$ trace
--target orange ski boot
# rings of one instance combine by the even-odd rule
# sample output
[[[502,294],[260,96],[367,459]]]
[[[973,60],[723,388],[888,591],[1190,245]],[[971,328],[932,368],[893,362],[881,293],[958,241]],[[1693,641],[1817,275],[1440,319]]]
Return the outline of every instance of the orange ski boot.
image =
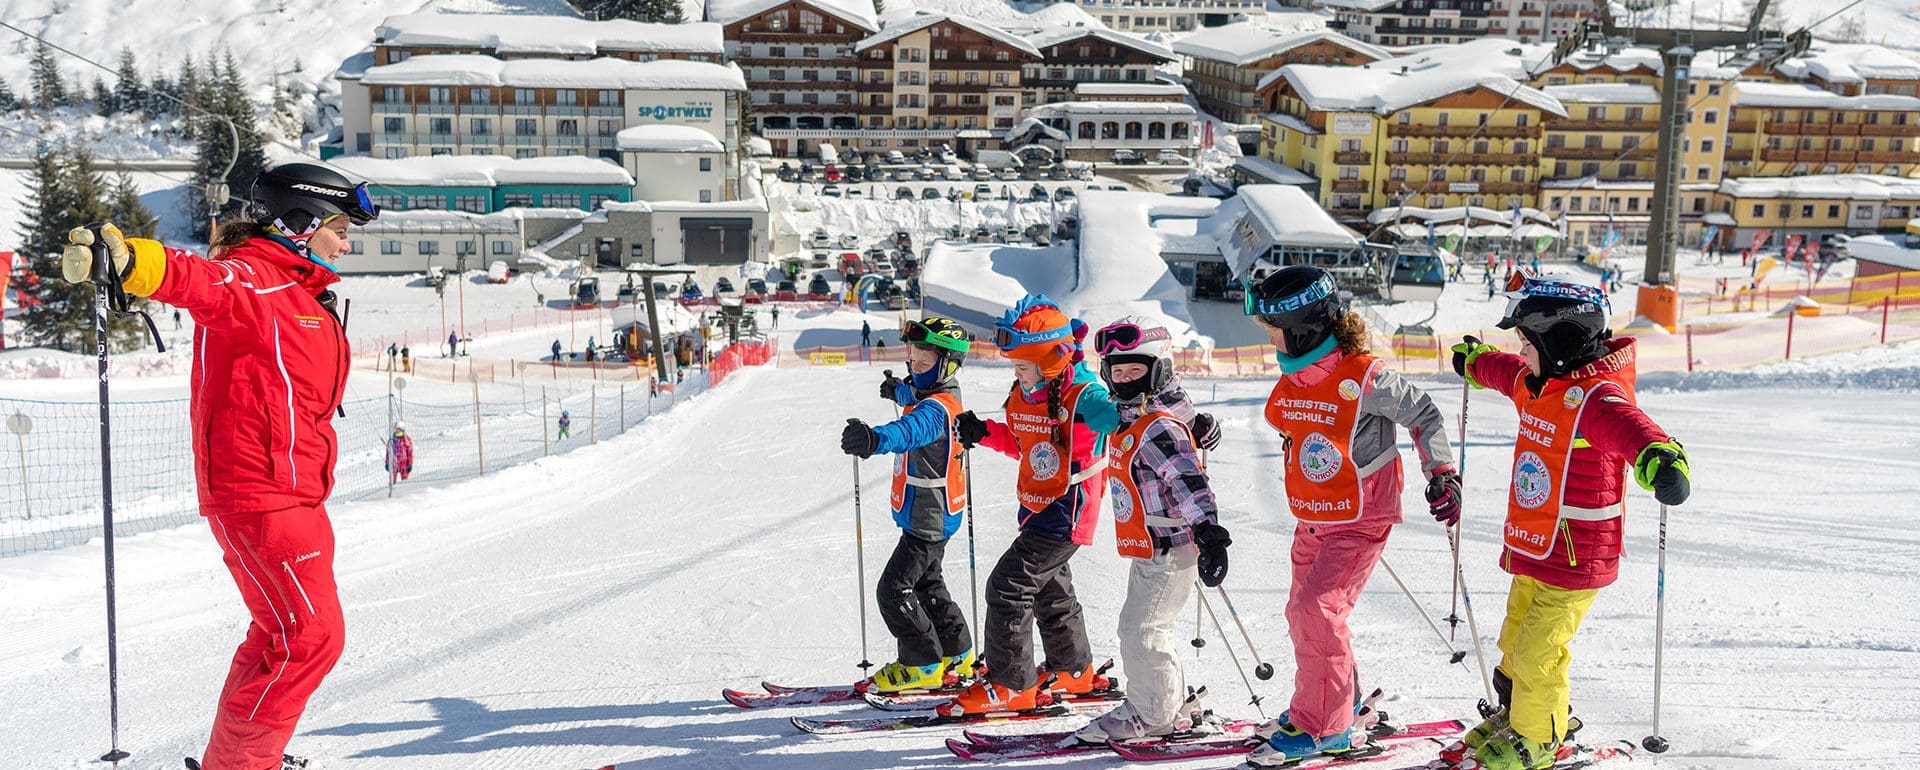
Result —
[[[936,708],[937,712],[948,717],[1017,711],[1029,711],[1052,705],[1054,699],[1037,684],[1024,690],[1014,690],[981,678],[964,689],[951,701]]]
[[[1047,689],[1070,696],[1083,696],[1112,689],[1114,683],[1104,673],[1112,667],[1112,660],[1097,668],[1091,663],[1081,669],[1073,671],[1051,671],[1054,681]]]

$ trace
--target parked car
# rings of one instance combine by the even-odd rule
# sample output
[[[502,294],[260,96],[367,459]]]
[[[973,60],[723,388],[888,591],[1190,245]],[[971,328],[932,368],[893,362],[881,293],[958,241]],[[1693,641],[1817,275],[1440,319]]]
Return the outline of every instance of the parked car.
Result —
[[[1172,150],[1163,149],[1156,152],[1156,159],[1159,164],[1168,165],[1182,164],[1187,162],[1187,158]]]
[[[808,163],[802,161],[797,177],[799,182],[813,182],[817,177],[817,173],[815,168]]]
[[[886,153],[886,163],[895,165],[904,164],[908,161],[904,153],[898,150],[893,150]]]
[[[1049,168],[1047,178],[1054,181],[1062,181],[1070,179],[1072,175],[1071,170],[1064,163],[1056,163]]]
[[[815,301],[824,301],[831,298],[832,291],[827,280],[822,276],[816,274],[810,280],[807,289],[807,299]]]
[[[1095,175],[1092,165],[1079,167],[1074,173],[1075,178],[1081,181],[1090,181],[1094,179]]]
[[[776,171],[776,176],[780,181],[787,182],[793,181],[795,177],[795,172],[790,162],[782,162]]]
[[[1047,190],[1039,184],[1035,184],[1029,191],[1029,198],[1034,201],[1045,202],[1050,200]]]
[[[889,256],[883,252],[876,256],[870,257],[868,261],[872,268],[873,272],[882,275],[892,275],[895,271],[893,263]]]
[[[1111,152],[1111,159],[1113,163],[1123,165],[1135,164],[1144,162],[1140,156],[1131,150],[1127,149],[1116,149]]]
[[[823,228],[819,228],[814,231],[810,237],[809,245],[816,249],[829,248],[832,243],[831,235]]]
[[[850,280],[857,277],[866,271],[864,266],[858,254],[853,252],[846,252],[840,255],[838,266],[840,271],[844,277]]]
[[[842,172],[833,164],[826,164],[822,175],[827,182],[838,182],[842,180],[844,176]]]
[[[983,243],[990,242],[993,238],[992,232],[987,228],[983,226],[975,229],[972,235],[972,242],[977,243]]]
[[[1022,168],[1021,179],[1032,181],[1043,179],[1047,172],[1042,168],[1038,166],[1026,166]]]
[[[885,258],[887,253],[885,248],[879,244],[868,248],[864,253],[862,258],[871,263]]]
[[[895,200],[912,200],[916,199],[916,195],[910,187],[904,186],[896,187]]]
[[[1115,184],[1110,184],[1106,186],[1106,190],[1117,191],[1127,191],[1129,188],[1123,185]]]
[[[773,299],[777,301],[794,301],[798,300],[799,296],[795,280],[782,280],[777,283],[773,295]]]
[[[487,273],[487,282],[495,284],[503,284],[508,282],[510,278],[510,272],[507,262],[503,260],[495,260],[489,263]]]
[[[915,171],[917,178],[923,181],[932,181],[937,178],[938,173],[932,165],[922,163]]]
[[[943,170],[943,175],[946,180],[953,181],[960,181],[966,179],[967,175],[958,165],[946,165]]]
[[[745,302],[756,304],[762,303],[766,299],[768,292],[766,281],[759,278],[749,278],[746,283],[746,289],[743,295]]]
[[[991,180],[993,177],[993,171],[988,167],[983,164],[976,164],[972,167],[970,177],[975,180],[980,181]]]
[[[985,201],[994,199],[994,195],[993,188],[987,184],[977,184],[973,189],[973,199],[977,201]]]
[[[597,278],[589,276],[577,279],[572,288],[572,305],[577,308],[589,308],[597,306],[600,300],[599,287]]]
[[[847,189],[845,197],[849,199],[853,199],[857,198],[862,199],[866,198],[864,189],[859,186],[851,186]]]
[[[894,170],[893,175],[894,180],[902,182],[911,181],[915,179],[914,169],[904,168]]]
[[[1054,195],[1055,199],[1063,201],[1073,199],[1077,196],[1074,188],[1067,186],[1061,186],[1056,189]]]
[[[1013,225],[1007,225],[1002,232],[1002,239],[1007,243],[1019,243],[1023,241],[1024,237],[1020,227]]]
[[[930,186],[922,189],[921,196],[923,200],[937,200],[943,196],[937,188]]]
[[[821,188],[820,195],[824,197],[842,197],[842,192],[839,186],[833,183],[828,183]]]
[[[1015,181],[1020,179],[1021,172],[1019,167],[1010,165],[1001,170],[999,177],[1002,181]]]
[[[912,235],[906,230],[900,229],[894,232],[892,238],[892,244],[895,248],[904,249],[910,249],[912,245]]]
[[[828,252],[815,250],[812,254],[812,258],[809,263],[808,268],[814,270],[829,269],[831,265]]]
[[[913,255],[909,253],[903,253],[895,270],[896,277],[901,278],[910,278],[918,274],[919,270],[919,260]]]
[[[1026,238],[1038,246],[1045,246],[1050,244],[1050,227],[1043,223],[1031,226],[1026,229],[1025,234]]]
[[[858,235],[852,233],[842,234],[839,240],[839,246],[843,249],[855,249],[858,247],[859,239]]]
[[[884,308],[891,310],[903,310],[907,308],[909,303],[904,290],[897,285],[889,281],[879,293]]]

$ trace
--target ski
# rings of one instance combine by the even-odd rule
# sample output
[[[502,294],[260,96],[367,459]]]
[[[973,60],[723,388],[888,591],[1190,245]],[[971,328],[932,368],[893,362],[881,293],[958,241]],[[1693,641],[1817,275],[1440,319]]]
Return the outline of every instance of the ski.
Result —
[[[841,734],[885,731],[1034,720],[1072,715],[1076,712],[1070,704],[1058,704],[1030,711],[1004,712],[975,715],[944,716],[936,713],[890,717],[833,719],[818,719],[794,716],[790,721],[801,731],[816,734]]]
[[[957,693],[936,691],[916,694],[880,694],[871,692],[865,693],[864,699],[868,705],[878,710],[894,712],[922,711],[936,708],[952,701]],[[1077,694],[1054,693],[1055,701],[1066,703],[1095,703],[1119,701],[1125,699],[1125,693],[1116,687],[1089,693]]]
[[[861,691],[858,685],[802,686],[794,686],[778,684],[770,681],[764,681],[760,684],[767,693],[776,694],[805,693],[823,693],[830,692],[856,695]]]
[[[848,687],[843,689],[827,688],[814,688],[806,690],[777,693],[759,693],[728,689],[722,691],[723,698],[736,707],[746,709],[815,705],[858,701],[862,695],[852,688]]]
[[[1076,731],[1067,731],[1036,733],[1015,733],[1007,734],[982,732],[970,729],[962,732],[963,739],[967,742],[980,746],[993,746],[1039,744],[1051,743],[1074,735]],[[1257,723],[1241,720],[1234,720],[1226,723],[1221,729],[1228,734],[1249,732],[1257,727]],[[1201,740],[1220,735],[1216,732],[1194,734],[1186,734],[1173,740]]]
[[[1090,743],[1079,740],[1074,732],[1068,731],[1005,736],[978,733],[970,730],[963,733],[966,739],[947,739],[948,749],[962,759],[978,761],[1028,759],[1105,751],[1120,745],[1153,745],[1206,739],[1220,734],[1215,732],[1177,734],[1166,738],[1145,740],[1128,744]],[[1257,725],[1251,722],[1233,722],[1225,726],[1229,733],[1250,734]],[[985,742],[976,742],[973,738],[985,738]]]
[[[1137,761],[1166,761],[1250,753],[1261,742],[1251,737],[1242,736],[1174,743],[1129,745],[1121,744],[1114,747],[1116,752],[1126,759]],[[1376,726],[1370,734],[1370,742],[1377,744],[1398,744],[1427,739],[1436,739],[1456,735],[1467,728],[1459,719],[1399,725],[1383,722]],[[1347,758],[1358,759],[1350,754]]]
[[[1633,742],[1623,740],[1592,746],[1576,743],[1563,746],[1551,770],[1579,770],[1604,765],[1610,766],[1634,760],[1637,746]],[[1399,770],[1454,770],[1461,767],[1463,763],[1452,762],[1442,759],[1435,759],[1424,763],[1405,767]]]

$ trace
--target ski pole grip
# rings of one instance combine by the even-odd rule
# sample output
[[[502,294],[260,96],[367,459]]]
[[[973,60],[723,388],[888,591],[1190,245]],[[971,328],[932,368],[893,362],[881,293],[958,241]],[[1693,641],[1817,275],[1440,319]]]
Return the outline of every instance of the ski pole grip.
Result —
[[[91,267],[91,278],[97,286],[109,287],[118,285],[117,278],[114,274],[110,255],[104,237],[105,222],[91,222],[84,226],[93,236],[89,249],[93,256]]]

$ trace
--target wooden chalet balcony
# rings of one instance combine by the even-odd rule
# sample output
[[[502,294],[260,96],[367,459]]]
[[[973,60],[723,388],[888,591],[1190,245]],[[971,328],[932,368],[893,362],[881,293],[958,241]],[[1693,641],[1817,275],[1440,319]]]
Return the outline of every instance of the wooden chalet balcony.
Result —
[[[750,79],[747,82],[750,90],[756,91],[807,90],[821,90],[832,91],[857,90],[855,81],[821,80],[792,80]]]
[[[1389,136],[1428,137],[1464,137],[1473,136],[1479,127],[1471,125],[1451,126],[1403,125],[1390,122],[1388,130]],[[1525,138],[1538,137],[1542,132],[1542,127],[1537,126],[1489,126],[1479,132],[1479,136],[1493,138]]]
[[[762,113],[779,114],[847,113],[857,113],[863,108],[859,105],[845,104],[815,104],[797,103],[775,104],[756,104],[750,106],[751,111]]]
[[[1556,120],[1548,123],[1548,129],[1559,131],[1627,131],[1649,133],[1658,130],[1659,125],[1657,120],[1586,120]]]
[[[1897,152],[1881,151],[1863,151],[1855,153],[1855,161],[1861,163],[1907,163],[1920,162],[1920,150],[1910,150]]]
[[[1884,136],[1907,137],[1920,133],[1920,126],[1911,125],[1861,124],[1859,134],[1865,136]]]
[[[1334,161],[1337,164],[1348,165],[1362,165],[1371,163],[1371,153],[1364,151],[1344,151],[1334,153]]]
[[[1652,160],[1654,146],[1644,144],[1633,148],[1603,147],[1594,148],[1576,147],[1549,148],[1542,152],[1548,159],[1585,160]]]
[[[1345,193],[1364,193],[1369,189],[1370,183],[1365,180],[1337,180],[1332,183],[1331,188],[1334,192]]]
[[[1469,182],[1454,181],[1445,183],[1446,187],[1439,189],[1439,192],[1454,194],[1525,194],[1537,192],[1537,184],[1529,182],[1487,181],[1475,183]],[[1478,192],[1470,192],[1460,189],[1453,189],[1453,185],[1478,185]],[[1436,188],[1442,183],[1434,183]]]
[[[839,34],[823,31],[760,31],[744,31],[737,33],[741,43],[804,44],[809,43],[832,44],[843,44],[851,46],[863,37],[866,33],[848,34]]]
[[[1750,162],[1753,157],[1753,150],[1740,149],[1742,150],[1727,150],[1724,155],[1725,160],[1729,162]]]
[[[941,115],[985,115],[987,109],[985,105],[960,105],[948,104],[946,105],[933,105],[926,108],[930,114]]]
[[[1750,133],[1756,130],[1758,121],[1750,120],[1732,121],[1728,124],[1728,131],[1731,133]]]
[[[1531,154],[1491,153],[1475,153],[1463,150],[1457,153],[1431,153],[1391,152],[1386,155],[1386,160],[1389,165],[1434,165],[1448,163],[1463,165],[1536,165],[1540,157]]]
[[[1364,219],[1369,214],[1371,210],[1366,208],[1334,208],[1327,211],[1337,219],[1356,220]]]

